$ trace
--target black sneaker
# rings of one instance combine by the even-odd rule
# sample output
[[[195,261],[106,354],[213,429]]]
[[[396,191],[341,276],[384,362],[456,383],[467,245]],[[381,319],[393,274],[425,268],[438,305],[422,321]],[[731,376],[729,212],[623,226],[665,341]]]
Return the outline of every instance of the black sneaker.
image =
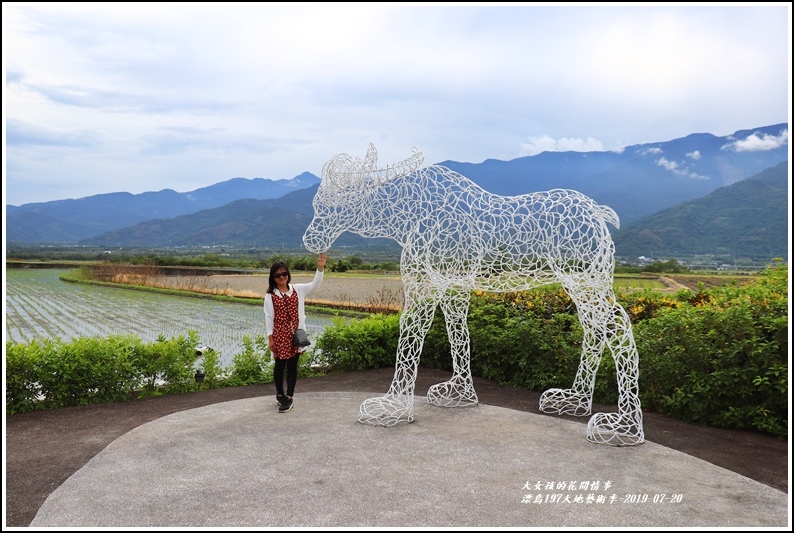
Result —
[[[278,394],[276,396],[277,403],[280,408],[283,403],[284,403],[286,397],[284,396],[286,395]]]
[[[293,399],[285,397],[284,402],[280,404],[279,409],[278,408],[279,413],[283,413],[288,411],[292,409],[293,405]]]

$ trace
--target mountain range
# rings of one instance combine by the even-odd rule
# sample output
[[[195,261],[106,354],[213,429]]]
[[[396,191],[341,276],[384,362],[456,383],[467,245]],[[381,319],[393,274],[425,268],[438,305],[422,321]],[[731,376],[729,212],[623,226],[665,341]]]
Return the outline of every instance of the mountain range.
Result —
[[[761,179],[761,174],[774,167],[788,174],[788,124],[782,124],[738,131],[724,138],[701,132],[676,140],[631,146],[619,152],[548,152],[507,161],[489,159],[479,164],[444,161],[438,164],[455,170],[491,192],[508,196],[556,188],[576,189],[618,212],[623,229],[614,232],[617,251],[646,254],[644,248],[653,247],[658,254],[667,249],[691,250],[697,243],[696,233],[729,235],[736,225],[769,222],[767,236],[758,227],[751,232],[757,238],[773,241],[781,228],[780,209],[787,229],[787,177],[782,208],[749,217],[713,214],[711,225],[677,227],[681,233],[659,226],[671,214],[664,211],[679,207],[691,210],[740,209],[742,199],[748,207],[755,202],[751,196],[759,193],[762,204],[776,201],[760,190],[776,180]],[[292,180],[233,179],[183,194],[169,189],[141,194],[117,193],[92,196],[80,199],[7,206],[6,243],[43,243],[118,244],[122,246],[190,246],[215,244],[296,247],[313,214],[311,201],[320,179],[306,171]],[[746,181],[748,189],[714,202],[686,208],[687,203],[723,189],[734,191],[735,186]],[[346,233],[337,245],[372,245],[376,243]],[[727,242],[735,249],[739,244],[755,249],[747,232],[744,241],[733,237]],[[704,253],[726,248],[717,238],[709,239],[711,250],[697,250]],[[747,179],[757,175],[764,186]],[[678,212],[678,223],[687,219]],[[739,201],[731,208],[724,202]],[[632,233],[641,226],[641,236]],[[782,234],[787,249],[787,231]]]
[[[240,199],[272,199],[319,183],[320,179],[307,171],[289,180],[273,180],[261,178],[236,178],[181,194],[171,189],[137,194],[122,192],[96,195],[83,198],[24,204],[20,206],[6,205],[6,242],[31,243],[73,243],[117,229],[124,228],[152,219],[168,219],[222,206]]]
[[[765,260],[788,257],[789,238],[788,233],[789,183],[790,179],[788,162],[783,162],[756,175],[729,186],[718,189],[706,196],[685,202],[651,215],[612,232],[617,255],[624,257],[654,256],[681,257],[703,254],[718,255],[730,255]]]
[[[687,201],[616,229],[611,228],[617,255],[622,257],[657,256],[682,256],[696,254],[724,254],[763,260],[788,256],[788,162],[783,162],[754,176],[715,191],[703,197]],[[83,240],[80,244],[122,243],[128,247],[157,247],[214,245],[220,243],[254,248],[275,247],[300,248],[303,234],[313,215],[311,203],[319,184],[293,192],[279,199],[257,200],[239,200],[218,208],[206,210],[168,220],[153,220],[102,235],[97,238]],[[345,232],[335,243],[335,247],[397,247],[388,239],[367,239]]]

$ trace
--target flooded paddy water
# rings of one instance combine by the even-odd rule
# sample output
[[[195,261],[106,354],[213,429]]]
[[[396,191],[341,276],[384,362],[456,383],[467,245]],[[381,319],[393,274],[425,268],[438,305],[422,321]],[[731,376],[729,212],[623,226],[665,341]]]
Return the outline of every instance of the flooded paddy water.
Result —
[[[62,282],[58,277],[68,271],[61,269],[6,269],[6,283],[5,314],[6,324],[4,341],[27,343],[35,339],[56,338],[66,342],[79,337],[106,337],[112,335],[133,334],[148,342],[153,342],[160,336],[171,338],[186,334],[190,330],[196,330],[202,343],[220,353],[222,366],[230,366],[233,356],[243,351],[243,336],[248,335],[252,340],[258,335],[264,335],[264,312],[262,306],[222,302],[206,299],[157,294],[129,289]],[[332,316],[325,314],[307,312],[307,328],[310,338],[315,339],[332,321]]]

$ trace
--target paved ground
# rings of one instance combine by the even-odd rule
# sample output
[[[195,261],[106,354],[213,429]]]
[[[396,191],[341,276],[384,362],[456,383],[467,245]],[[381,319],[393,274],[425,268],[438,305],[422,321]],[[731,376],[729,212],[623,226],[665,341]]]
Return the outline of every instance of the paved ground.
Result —
[[[791,528],[788,443],[754,433],[691,426],[647,412],[644,425],[647,443],[622,449],[586,442],[584,420],[537,413],[538,394],[499,386],[487,380],[474,380],[481,404],[474,408],[446,409],[428,406],[421,395],[416,398],[415,423],[388,428],[365,426],[356,421],[361,400],[387,391],[393,370],[386,369],[299,380],[294,410],[278,414],[271,385],[243,387],[6,417],[6,527],[539,527],[738,527]],[[428,386],[449,377],[445,372],[420,368],[417,394],[424,394]]]

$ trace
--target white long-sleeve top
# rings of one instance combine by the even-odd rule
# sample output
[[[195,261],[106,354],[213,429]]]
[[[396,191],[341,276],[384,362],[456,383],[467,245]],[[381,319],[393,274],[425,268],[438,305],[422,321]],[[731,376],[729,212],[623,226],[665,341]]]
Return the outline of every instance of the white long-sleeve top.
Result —
[[[317,270],[314,278],[310,283],[296,284],[290,284],[289,289],[286,293],[282,293],[276,288],[273,293],[266,293],[264,300],[264,308],[267,338],[272,335],[274,327],[274,310],[272,298],[274,293],[278,296],[286,295],[290,297],[293,291],[297,292],[298,296],[298,304],[299,324],[298,328],[302,329],[306,329],[306,321],[304,303],[306,295],[321,285],[323,278],[323,271]]]

